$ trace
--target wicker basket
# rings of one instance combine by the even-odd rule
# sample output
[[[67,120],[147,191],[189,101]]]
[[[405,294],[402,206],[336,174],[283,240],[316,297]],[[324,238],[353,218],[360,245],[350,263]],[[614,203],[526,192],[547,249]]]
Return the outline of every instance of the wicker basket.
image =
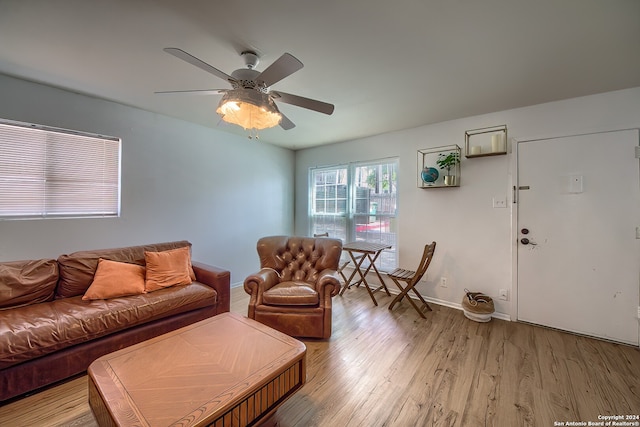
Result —
[[[494,303],[492,298],[480,292],[471,292],[467,291],[462,301],[462,305],[465,317],[469,318],[471,320],[479,322],[487,322],[491,320],[492,314],[495,310]]]

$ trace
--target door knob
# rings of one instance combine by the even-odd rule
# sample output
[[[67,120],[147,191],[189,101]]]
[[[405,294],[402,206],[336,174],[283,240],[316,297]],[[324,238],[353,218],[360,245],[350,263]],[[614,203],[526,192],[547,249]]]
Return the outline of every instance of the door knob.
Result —
[[[524,245],[528,245],[530,243],[529,239],[525,238],[523,238],[519,241]]]

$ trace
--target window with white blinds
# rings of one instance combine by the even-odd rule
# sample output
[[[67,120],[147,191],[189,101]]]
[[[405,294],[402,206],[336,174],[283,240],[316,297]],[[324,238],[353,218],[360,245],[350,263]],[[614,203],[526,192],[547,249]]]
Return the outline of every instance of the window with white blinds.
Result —
[[[0,120],[0,219],[27,219],[71,217],[109,217],[120,216],[120,169],[121,139],[23,123]]]

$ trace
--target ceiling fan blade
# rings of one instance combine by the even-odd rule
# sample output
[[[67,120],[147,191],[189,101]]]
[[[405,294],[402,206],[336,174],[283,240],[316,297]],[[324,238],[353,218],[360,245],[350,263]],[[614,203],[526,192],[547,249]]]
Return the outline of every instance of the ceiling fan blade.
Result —
[[[289,130],[295,127],[296,126],[290,119],[280,112],[280,113],[282,116],[282,118],[280,122],[280,127],[284,129],[285,130]]]
[[[265,86],[269,87],[277,82],[303,68],[303,63],[289,53],[285,53],[257,76],[255,80],[259,82],[264,82]]]
[[[164,91],[158,91],[153,93],[162,95],[169,94],[183,94],[206,95],[215,95],[226,92],[228,89],[205,89],[201,90],[186,90]]]
[[[199,68],[224,80],[231,81],[236,81],[231,76],[219,70],[203,61],[184,51],[178,48],[164,48],[163,50],[168,53],[193,65]]]
[[[273,97],[279,101],[304,108],[330,115],[334,112],[334,105],[320,101],[299,96],[278,91],[271,91],[270,93]]]

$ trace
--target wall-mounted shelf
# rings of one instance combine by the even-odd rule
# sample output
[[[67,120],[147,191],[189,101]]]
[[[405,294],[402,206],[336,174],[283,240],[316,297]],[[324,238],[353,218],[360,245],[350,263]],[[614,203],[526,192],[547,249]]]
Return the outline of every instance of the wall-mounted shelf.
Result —
[[[418,150],[417,155],[417,186],[424,189],[431,188],[439,188],[460,187],[460,164],[461,148],[457,145],[448,145],[439,147]],[[452,161],[450,168],[442,167],[442,162],[448,160]]]
[[[471,130],[465,132],[465,158],[472,158],[492,156],[503,155],[507,154],[507,125],[496,126]]]

